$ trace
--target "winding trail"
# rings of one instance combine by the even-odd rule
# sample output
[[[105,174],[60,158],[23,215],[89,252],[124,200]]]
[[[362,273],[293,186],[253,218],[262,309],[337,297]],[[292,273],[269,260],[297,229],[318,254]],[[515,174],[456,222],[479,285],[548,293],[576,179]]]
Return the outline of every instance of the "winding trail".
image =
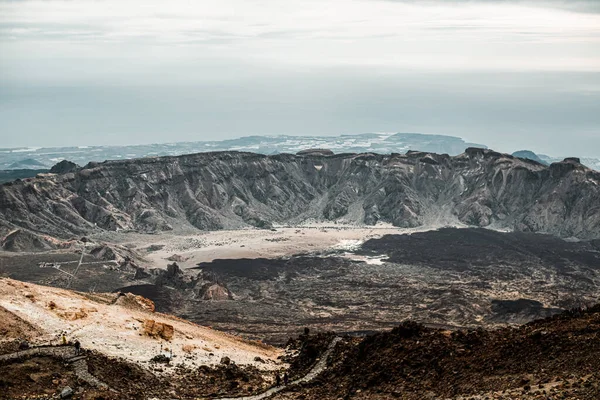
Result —
[[[341,337],[335,337],[328,346],[325,352],[321,356],[313,367],[306,375],[291,382],[286,386],[280,386],[274,387],[260,394],[250,396],[234,397],[220,398],[215,400],[261,400],[266,399],[277,393],[282,391],[290,386],[311,381],[319,375],[326,367],[328,359],[337,344],[341,339]]]
[[[88,370],[87,358],[84,354],[79,355],[73,346],[41,346],[8,354],[0,355],[0,361],[9,361],[18,360],[22,358],[33,356],[44,356],[57,358],[63,360],[70,365],[78,378],[92,386],[97,388],[108,389],[108,385],[90,374]]]
[[[5,361],[13,361],[28,357],[45,356],[57,358],[62,360],[71,365],[77,377],[94,387],[108,389],[108,385],[95,377],[89,373],[86,358],[83,354],[79,355],[73,346],[42,346],[7,354],[0,355],[0,362]],[[288,385],[274,387],[260,394],[249,396],[220,398],[215,400],[261,400],[266,399],[286,389],[290,386],[308,382],[312,380],[325,370],[328,359],[342,337],[334,337],[325,351],[307,374],[302,377],[292,381]]]

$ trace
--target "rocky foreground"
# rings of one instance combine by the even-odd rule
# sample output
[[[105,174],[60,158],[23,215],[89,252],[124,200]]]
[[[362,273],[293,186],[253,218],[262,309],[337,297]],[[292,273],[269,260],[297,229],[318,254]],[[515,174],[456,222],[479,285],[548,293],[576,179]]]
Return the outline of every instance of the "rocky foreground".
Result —
[[[180,387],[178,396],[217,393],[229,394],[233,393],[248,394],[267,386],[275,371],[286,366],[278,357],[284,354],[282,350],[191,323],[173,316],[156,312],[150,300],[127,293],[84,293],[36,285],[4,278],[0,280],[0,351],[0,392],[0,398],[17,398],[21,395],[55,395],[64,387],[79,388],[79,398],[98,392],[107,392],[101,398],[146,398],[152,395],[169,396],[175,387]],[[72,363],[81,362],[72,347],[78,341],[83,349],[85,376],[76,368],[68,368]],[[17,353],[24,340],[28,342],[31,354]],[[241,379],[235,386],[230,386],[228,376]],[[193,382],[204,382],[199,388]]]
[[[520,327],[495,330],[453,331],[430,329],[413,322],[404,322],[390,332],[376,334],[363,338],[348,338],[340,344],[329,362],[329,366],[317,380],[278,398],[287,399],[400,399],[600,399],[600,305],[586,310],[577,309],[552,317],[527,324]]]
[[[355,399],[373,400],[392,399],[597,399],[600,394],[600,306],[573,310],[515,328],[492,330],[446,330],[429,328],[408,320],[390,331],[361,337],[307,332],[288,342],[286,354],[282,358],[289,363],[290,385],[273,390],[275,372],[268,367],[271,363],[267,353],[277,355],[276,351],[214,333],[231,357],[214,364],[195,365],[189,362],[186,351],[180,351],[176,338],[193,341],[193,333],[180,331],[187,323],[181,320],[162,338],[164,345],[176,349],[183,359],[166,361],[168,351],[160,357],[146,344],[147,364],[129,356],[116,356],[112,345],[100,334],[91,342],[85,325],[69,333],[69,343],[40,344],[51,323],[32,323],[35,319],[17,296],[11,312],[9,302],[3,300],[0,352],[0,399],[58,398],[63,392],[68,398],[91,399],[239,399],[262,399],[261,393],[269,393],[272,399],[320,400]],[[77,298],[80,294],[52,289],[59,297],[49,301],[63,300],[61,304],[44,303],[45,288],[3,279],[3,290],[22,292],[24,299],[34,304],[41,303],[57,316],[48,319],[64,319],[69,326],[88,317],[64,310],[64,299]],[[130,340],[152,342],[153,336],[166,334],[164,329],[154,329],[141,324],[138,333],[121,341],[124,347],[131,347]],[[139,297],[126,295],[118,297],[121,304],[111,306],[120,310],[145,309],[150,303]],[[238,363],[249,352],[260,354],[263,367]],[[72,341],[81,338],[85,349],[76,354]],[[104,315],[104,327],[114,323],[117,315]],[[18,351],[23,338],[28,338],[32,348]],[[171,317],[161,315],[161,321],[176,321]],[[218,349],[217,341],[205,344]],[[88,314],[105,311],[86,310]]]
[[[309,219],[351,222],[369,224],[387,222],[399,227],[436,226],[457,222],[474,226],[504,227],[520,231],[547,232],[563,237],[596,238],[600,231],[600,173],[583,166],[578,159],[567,159],[549,166],[484,149],[468,148],[464,154],[453,156],[411,151],[404,155],[352,154],[329,155],[321,152],[296,155],[284,154],[271,156],[234,152],[204,153],[174,157],[163,157],[93,163],[81,168],[64,164],[53,173],[0,186],[0,234],[6,237],[2,246],[12,246],[20,240],[29,244],[31,249],[54,247],[52,240],[41,235],[63,238],[103,231],[131,230],[145,232],[190,229],[210,230],[251,226],[267,228],[274,223],[295,223]]]

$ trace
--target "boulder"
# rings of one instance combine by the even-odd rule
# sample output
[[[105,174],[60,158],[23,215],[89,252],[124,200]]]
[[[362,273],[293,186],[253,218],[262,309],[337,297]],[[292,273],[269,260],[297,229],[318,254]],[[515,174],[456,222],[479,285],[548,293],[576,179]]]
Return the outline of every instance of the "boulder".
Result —
[[[155,305],[153,301],[142,296],[130,293],[126,293],[120,295],[115,304],[131,309],[153,312],[155,311]]]
[[[62,390],[60,394],[60,398],[64,399],[66,398],[70,398],[73,396],[74,392],[72,388],[67,386]]]
[[[169,341],[173,338],[174,332],[174,327],[171,325],[155,321],[156,320],[145,319],[143,326],[144,334],[153,338],[159,339],[160,338]]]
[[[229,357],[225,356],[221,358],[220,363],[226,365],[232,364],[231,363],[231,359]]]
[[[70,161],[66,160],[62,160],[56,164],[50,169],[50,173],[59,174],[64,174],[78,171],[78,170],[82,168],[78,165]]]
[[[224,286],[217,283],[209,284],[204,286],[200,291],[200,297],[204,300],[211,300],[216,301],[231,300],[232,296],[231,292]]]

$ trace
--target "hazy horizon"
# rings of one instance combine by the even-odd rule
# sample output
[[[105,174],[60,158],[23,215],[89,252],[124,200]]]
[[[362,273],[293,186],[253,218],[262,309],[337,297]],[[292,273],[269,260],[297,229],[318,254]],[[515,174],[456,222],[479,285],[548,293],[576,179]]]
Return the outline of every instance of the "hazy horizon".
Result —
[[[23,159],[32,158],[36,158],[35,153],[30,157],[28,157],[29,152],[21,150],[64,148],[74,148],[83,149],[97,147],[125,147],[148,146],[156,145],[161,146],[173,144],[178,144],[200,142],[220,142],[220,141],[241,139],[259,136],[260,137],[288,137],[292,138],[303,137],[316,137],[320,138],[327,137],[335,138],[353,136],[358,136],[366,134],[380,134],[384,135],[405,134],[412,134],[442,136],[457,138],[462,139],[466,145],[471,145],[475,147],[479,145],[486,147],[491,150],[498,151],[509,154],[519,151],[532,151],[537,155],[555,158],[578,157],[600,159],[600,154],[596,155],[586,155],[565,153],[553,154],[544,153],[532,148],[518,148],[502,150],[491,147],[484,143],[477,143],[459,136],[436,133],[406,132],[363,132],[359,133],[346,133],[338,135],[288,135],[284,134],[276,135],[244,135],[226,139],[178,141],[153,141],[134,143],[126,143],[118,145],[113,144],[105,145],[98,144],[78,145],[74,145],[32,146],[0,147],[0,150],[6,151],[15,150],[23,155]],[[313,146],[309,148],[320,148],[323,146]],[[209,149],[205,151],[223,151],[221,150],[211,150]],[[340,153],[335,151],[333,153]],[[412,150],[418,150],[417,148]]]
[[[596,1],[525,1],[477,0],[431,1],[357,0],[257,1],[225,0],[220,2],[96,1],[0,1],[0,148],[138,144],[217,140],[256,135],[336,135],[372,132],[409,132],[455,136],[504,152],[526,149],[544,154],[600,157],[600,24],[600,7]]]

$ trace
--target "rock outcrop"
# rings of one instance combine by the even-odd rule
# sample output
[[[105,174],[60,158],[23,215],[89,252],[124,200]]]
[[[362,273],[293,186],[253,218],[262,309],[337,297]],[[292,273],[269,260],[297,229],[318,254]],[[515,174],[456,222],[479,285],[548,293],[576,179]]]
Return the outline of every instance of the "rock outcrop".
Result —
[[[153,301],[141,296],[130,293],[120,293],[115,303],[115,304],[134,310],[141,310],[145,311],[154,312],[155,310],[155,305]]]
[[[458,223],[481,227],[490,226],[521,231],[546,232],[565,237],[600,238],[600,173],[583,166],[574,158],[548,166],[481,148],[470,148],[456,157],[413,151],[406,154],[272,155],[232,152],[204,153],[190,155],[92,163],[72,173],[44,176],[0,187],[0,233],[5,234],[16,228],[62,238],[103,230],[129,230],[152,232],[192,227],[207,230],[253,226],[268,228],[274,223],[296,223],[310,218],[372,224],[385,221],[400,227],[437,226]]]
[[[202,287],[199,291],[199,297],[203,300],[209,300],[218,301],[229,300],[233,299],[233,295],[228,288],[221,284],[215,283],[208,283]]]
[[[63,174],[68,173],[75,172],[80,169],[80,166],[70,161],[66,160],[62,160],[56,164],[50,169],[50,173],[57,174]]]
[[[144,321],[143,326],[144,334],[154,338],[161,338],[165,340],[169,341],[173,338],[174,330],[173,326],[165,323],[157,322],[153,320],[148,319]]]
[[[91,246],[89,246],[89,254],[99,260],[108,261],[113,261],[122,266],[129,264],[136,268],[136,260],[140,260],[141,258],[140,254],[133,250],[121,245],[104,243],[95,243]]]
[[[334,152],[328,149],[305,149],[307,150],[302,150],[296,153],[296,155],[301,156],[330,156],[334,155]]]
[[[55,249],[59,246],[59,242],[50,238],[20,229],[15,229],[2,238],[0,245],[3,250],[16,252],[23,251],[38,250],[42,251]]]

